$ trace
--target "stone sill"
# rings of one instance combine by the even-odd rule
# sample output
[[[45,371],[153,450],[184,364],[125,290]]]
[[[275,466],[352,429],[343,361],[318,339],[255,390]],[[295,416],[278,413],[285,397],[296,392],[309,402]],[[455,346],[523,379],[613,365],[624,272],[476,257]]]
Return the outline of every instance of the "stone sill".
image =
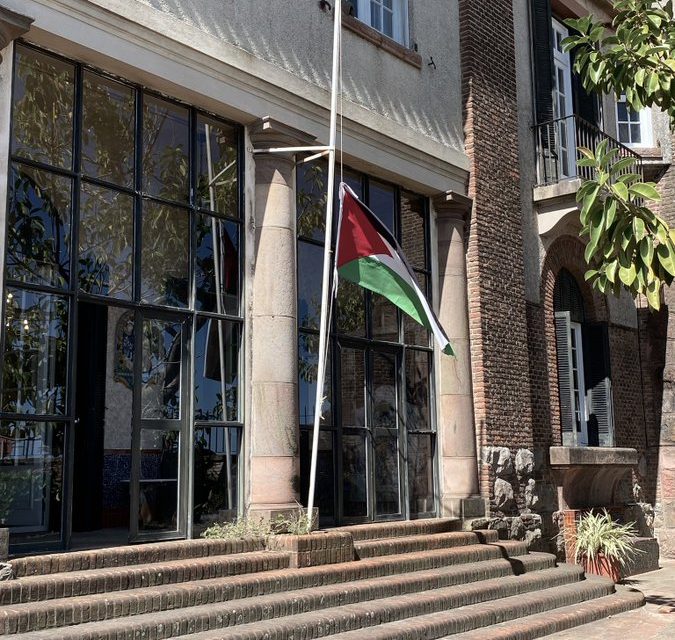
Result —
[[[419,53],[402,45],[388,37],[351,15],[343,14],[343,26],[350,31],[367,40],[379,48],[391,54],[418,69],[422,68],[422,59]]]
[[[573,467],[604,466],[617,467],[630,467],[638,465],[638,453],[636,449],[632,448],[602,447],[549,447],[550,465],[557,468]]]
[[[582,183],[580,178],[572,178],[562,180],[554,184],[542,186],[535,186],[533,189],[533,202],[539,202],[575,195]]]

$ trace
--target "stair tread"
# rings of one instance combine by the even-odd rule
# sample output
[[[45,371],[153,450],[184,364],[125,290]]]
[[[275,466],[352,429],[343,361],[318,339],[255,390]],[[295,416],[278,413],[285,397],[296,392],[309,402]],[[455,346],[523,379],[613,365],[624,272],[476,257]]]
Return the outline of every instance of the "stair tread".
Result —
[[[561,607],[543,614],[534,614],[485,628],[445,637],[455,640],[529,640],[586,624],[603,618],[609,615],[613,615],[637,608],[644,604],[644,597],[642,593],[636,590],[628,589],[621,589],[613,594],[571,606]]]
[[[443,532],[428,534],[421,534],[397,536],[356,541],[354,544],[355,548],[363,548],[376,546],[382,544],[392,544],[406,542],[412,543],[428,541],[429,539],[438,540],[469,540],[478,541],[478,536],[472,532],[454,531],[449,532]]]
[[[243,599],[217,604],[208,604],[163,613],[160,619],[156,613],[143,614],[129,618],[86,623],[61,629],[61,633],[68,639],[102,637],[108,637],[107,633],[117,633],[122,629],[136,637],[145,627],[160,624],[167,632],[159,637],[170,637],[190,632],[188,620],[204,616],[197,626],[220,627],[206,631],[196,627],[197,635],[191,636],[190,640],[217,638],[227,633],[246,634],[249,630],[260,631],[264,628],[270,631],[287,625],[328,624],[335,620],[348,621],[364,614],[372,618],[377,611],[385,611],[387,616],[395,615],[403,617],[425,612],[434,607],[447,608],[453,601],[464,602],[473,599],[485,603],[505,592],[522,594],[531,592],[542,593],[548,589],[562,588],[559,583],[582,585],[580,568],[568,565],[522,575],[502,577],[408,593],[380,598],[375,591],[372,599],[334,606],[327,599],[331,593],[338,597],[348,592],[351,584],[339,584],[307,590],[303,593],[293,592],[260,596],[250,600]],[[20,640],[44,640],[53,636],[53,628],[19,635]],[[284,617],[274,617],[286,603],[292,610]],[[585,590],[593,591],[594,583]],[[236,629],[230,625],[234,622]]]
[[[97,620],[107,620],[153,612],[173,610],[208,604],[215,604],[274,594],[287,593],[296,594],[304,589],[338,588],[342,591],[376,589],[381,585],[390,585],[395,580],[395,586],[388,590],[409,593],[415,590],[427,590],[462,583],[467,583],[515,574],[514,567],[508,560],[501,558],[483,561],[401,573],[371,576],[365,574],[362,569],[387,565],[381,562],[340,565],[330,565],[311,568],[274,570],[265,572],[264,576],[253,574],[207,579],[192,583],[167,584],[122,591],[8,605],[0,610],[0,633],[9,626],[7,618],[18,618],[23,615],[52,620],[48,628],[55,628],[56,611],[68,605],[64,615],[73,617],[76,607],[86,607]],[[531,564],[552,559],[549,554],[541,554],[544,558],[532,557]],[[144,610],[140,604],[145,599],[151,599],[151,611]],[[73,624],[77,618],[69,618],[61,626]],[[128,605],[131,600],[134,604],[134,610]],[[572,569],[580,573],[581,569]]]
[[[555,615],[554,611],[562,607],[577,608],[583,603],[616,594],[602,594],[603,589],[613,588],[613,584],[610,580],[592,577],[578,583],[570,584],[470,605],[453,610],[436,612],[385,623],[368,629],[368,640],[430,640],[449,637],[458,638],[461,631],[448,631],[448,627],[460,627],[468,625],[482,628],[485,635],[475,637],[492,640],[496,637],[492,633],[495,623],[501,622],[500,618],[520,622],[533,613],[527,611],[533,608],[537,609],[536,614]],[[363,640],[363,629],[355,629],[334,635],[335,640]],[[189,640],[218,640],[216,635],[197,634]],[[519,610],[527,612],[523,616],[518,615]]]

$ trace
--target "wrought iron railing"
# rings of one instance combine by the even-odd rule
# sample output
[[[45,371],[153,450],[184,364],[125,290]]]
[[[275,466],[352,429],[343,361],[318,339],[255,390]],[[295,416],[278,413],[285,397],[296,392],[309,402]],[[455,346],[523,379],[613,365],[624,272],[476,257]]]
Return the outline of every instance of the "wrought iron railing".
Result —
[[[594,151],[602,140],[608,140],[608,149],[619,149],[615,160],[625,157],[635,158],[635,164],[624,172],[642,174],[642,165],[641,156],[591,123],[576,115],[571,115],[535,125],[537,153],[537,185],[541,186],[554,184],[564,180],[575,178],[589,179],[593,177],[593,167],[579,167],[576,162],[581,156],[577,149],[579,147],[586,147]]]

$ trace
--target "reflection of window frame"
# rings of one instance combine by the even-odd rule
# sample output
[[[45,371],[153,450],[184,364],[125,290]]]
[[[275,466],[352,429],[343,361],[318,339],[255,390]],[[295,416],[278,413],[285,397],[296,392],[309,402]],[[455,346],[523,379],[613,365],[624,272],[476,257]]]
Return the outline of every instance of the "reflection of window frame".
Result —
[[[408,46],[409,37],[408,28],[409,17],[408,6],[408,0],[391,0],[391,8],[386,7],[386,0],[355,0],[356,4],[356,17],[363,22],[380,33],[405,46]],[[390,33],[385,30],[384,21],[384,17],[387,12],[391,14],[392,27]],[[375,10],[375,16],[372,14]]]
[[[646,107],[637,112],[639,116],[639,121],[634,121],[630,120],[630,113],[636,114],[626,102],[625,94],[615,101],[616,127],[617,140],[628,147],[635,148],[639,147],[644,148],[649,148],[653,146],[652,112],[651,108]],[[639,126],[640,136],[640,142],[632,142],[632,132],[631,127],[637,125]],[[627,112],[628,120],[621,120],[619,114],[619,104],[625,104]],[[621,124],[628,126],[629,140],[622,139],[621,134]]]

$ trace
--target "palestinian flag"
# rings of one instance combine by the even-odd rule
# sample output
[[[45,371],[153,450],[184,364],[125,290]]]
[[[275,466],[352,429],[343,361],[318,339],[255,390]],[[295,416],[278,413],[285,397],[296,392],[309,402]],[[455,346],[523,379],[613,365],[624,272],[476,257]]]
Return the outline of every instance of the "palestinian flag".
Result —
[[[340,183],[340,214],[336,255],[336,268],[340,277],[382,295],[420,324],[433,333],[443,352],[449,355],[455,355],[451,345],[423,293],[417,283],[412,270],[395,238],[373,212],[365,206],[345,183]]]

